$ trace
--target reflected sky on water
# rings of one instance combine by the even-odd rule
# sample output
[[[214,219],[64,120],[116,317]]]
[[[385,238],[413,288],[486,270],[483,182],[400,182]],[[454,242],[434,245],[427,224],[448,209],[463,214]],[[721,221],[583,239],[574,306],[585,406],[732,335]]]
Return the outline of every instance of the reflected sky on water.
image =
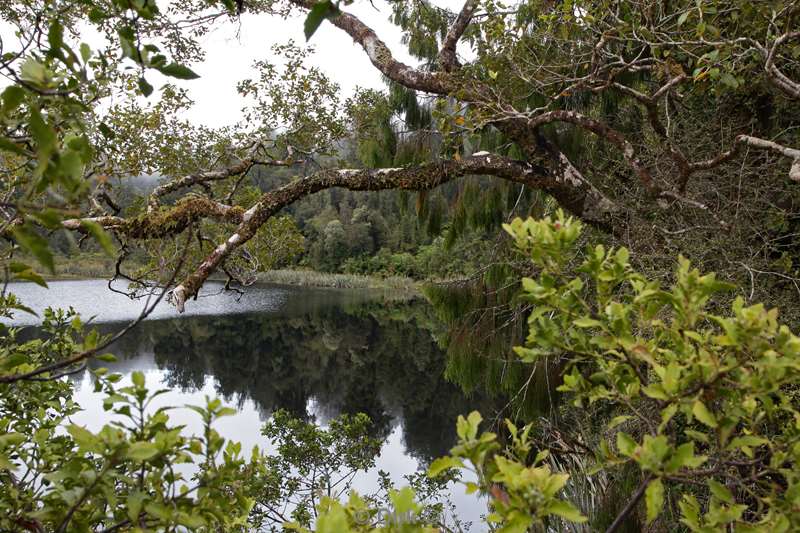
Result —
[[[123,374],[126,384],[135,369],[144,372],[149,389],[169,387],[172,391],[159,397],[152,407],[175,406],[170,415],[174,423],[186,425],[185,433],[199,433],[202,424],[197,414],[180,406],[205,404],[205,396],[217,396],[238,410],[235,415],[221,419],[216,428],[224,437],[241,442],[245,451],[256,445],[269,450],[260,428],[276,409],[286,409],[296,416],[324,423],[340,413],[366,412],[373,421],[373,436],[386,439],[375,469],[355,479],[355,488],[364,494],[377,490],[377,470],[387,470],[395,482],[402,485],[402,476],[425,467],[432,458],[446,454],[455,441],[455,421],[457,416],[482,407],[480,398],[466,398],[457,386],[444,380],[445,356],[433,336],[437,325],[425,301],[400,301],[393,295],[372,291],[317,289],[267,285],[249,287],[243,296],[221,291],[222,284],[210,283],[197,301],[188,302],[186,314],[180,316],[164,301],[149,318],[109,349],[119,359],[117,363],[91,363]],[[39,314],[48,305],[71,305],[86,318],[94,315],[100,330],[111,333],[140,313],[142,303],[109,291],[102,280],[51,282],[49,291],[30,284],[11,284],[10,289]],[[77,400],[84,410],[72,420],[95,431],[110,421],[110,415],[102,409],[101,395],[94,392],[89,372],[73,376]],[[471,531],[479,531],[480,515],[486,512],[485,504],[465,495],[460,485],[451,493],[461,519],[475,523]],[[28,315],[20,323],[33,323]]]

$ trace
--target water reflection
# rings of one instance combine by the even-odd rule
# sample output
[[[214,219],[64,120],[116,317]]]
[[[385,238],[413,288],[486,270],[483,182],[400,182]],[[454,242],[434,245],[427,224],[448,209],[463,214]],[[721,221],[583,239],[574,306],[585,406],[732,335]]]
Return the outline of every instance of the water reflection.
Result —
[[[263,286],[249,288],[241,302],[229,294],[214,294],[219,289],[212,284],[198,301],[203,303],[194,316],[176,316],[173,308],[160,309],[155,317],[171,317],[144,321],[108,349],[120,359],[114,364],[91,361],[93,367],[105,366],[124,375],[123,383],[129,382],[131,371],[144,371],[148,386],[154,389],[167,384],[172,390],[151,407],[203,404],[203,395],[221,396],[228,405],[238,406],[238,414],[221,420],[217,430],[227,438],[241,442],[244,449],[266,445],[259,429],[273,411],[284,408],[300,418],[315,418],[320,424],[339,414],[363,412],[372,417],[374,436],[387,439],[376,467],[388,471],[395,482],[403,484],[402,476],[428,464],[431,459],[446,454],[456,440],[455,419],[476,408],[487,414],[497,409],[479,393],[466,397],[459,386],[445,380],[446,355],[437,344],[434,332],[441,327],[427,302],[400,300],[394,295],[371,292]],[[139,314],[141,304],[108,292],[103,281],[53,282],[49,293],[27,284],[12,284],[11,291],[22,296],[25,304],[40,312],[48,305],[71,304],[84,314],[114,321],[130,320]],[[72,420],[95,431],[110,421],[109,414],[102,409],[101,395],[94,393],[89,373],[73,375],[77,402],[85,409]],[[487,509],[458,487],[451,494],[461,519],[474,523],[473,531],[479,531],[480,516]],[[186,425],[185,433],[200,431],[198,418],[187,409],[170,410],[172,421]],[[359,492],[377,490],[377,472],[370,472],[354,484]],[[123,322],[99,324],[99,330],[110,333],[120,328]],[[30,327],[22,337],[37,334]]]
[[[113,370],[126,372],[154,365],[163,372],[165,384],[187,391],[202,390],[209,377],[213,378],[215,392],[230,403],[241,405],[251,399],[263,421],[276,409],[286,409],[299,417],[310,418],[309,405],[313,403],[315,414],[328,418],[343,413],[366,412],[375,423],[376,436],[388,436],[394,421],[401,421],[408,454],[426,461],[447,452],[455,440],[454,421],[458,415],[483,406],[480,397],[466,398],[458,387],[444,379],[445,356],[430,333],[433,323],[428,306],[421,302],[385,303],[330,291],[293,290],[291,301],[280,313],[251,313],[146,321],[110,349],[121,359]]]

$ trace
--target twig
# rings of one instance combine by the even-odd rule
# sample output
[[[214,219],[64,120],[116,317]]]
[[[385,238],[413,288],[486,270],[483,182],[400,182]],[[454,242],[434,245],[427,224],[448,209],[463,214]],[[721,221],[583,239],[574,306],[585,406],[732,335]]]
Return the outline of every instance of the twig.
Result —
[[[13,383],[22,380],[27,380],[46,373],[61,369],[86,360],[117,341],[133,329],[148,316],[149,316],[165,295],[179,273],[187,254],[192,233],[190,228],[186,245],[182,255],[170,279],[154,302],[150,304],[151,293],[138,317],[121,330],[104,342],[95,347],[72,356],[66,359],[20,374],[0,376],[0,383]],[[47,379],[53,379],[67,374],[61,374]]]
[[[606,531],[606,533],[612,533],[617,530],[641,499],[647,487],[653,478],[653,474],[649,473],[642,481],[637,489],[627,504],[618,515]]]

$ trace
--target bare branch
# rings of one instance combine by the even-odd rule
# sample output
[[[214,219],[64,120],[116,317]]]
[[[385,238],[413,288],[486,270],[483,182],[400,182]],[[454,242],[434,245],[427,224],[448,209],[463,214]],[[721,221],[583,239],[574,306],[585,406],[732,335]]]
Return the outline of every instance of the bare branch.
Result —
[[[624,158],[637,175],[646,189],[655,195],[661,191],[654,181],[648,168],[644,166],[638,158],[634,146],[625,137],[622,133],[601,122],[574,111],[560,110],[554,110],[529,118],[529,126],[534,128],[553,122],[566,122],[574,124],[603,138],[615,145],[621,150]]]
[[[220,170],[204,172],[190,175],[168,182],[157,187],[152,191],[148,199],[148,211],[151,212],[158,208],[158,199],[162,196],[166,195],[177,190],[199,184],[226,179],[230,177],[246,173],[254,163],[253,158],[249,158],[243,160],[236,164]]]
[[[428,72],[413,68],[395,59],[391,51],[373,30],[356,17],[350,14],[344,12],[331,19],[332,23],[347,33],[364,49],[373,65],[388,78],[411,89],[437,94],[448,94],[451,90],[450,85],[441,73]],[[312,0],[290,0],[293,4],[310,10],[316,2]]]
[[[707,160],[690,163],[690,168],[692,172],[700,170],[708,170],[732,159],[737,156],[742,145],[747,145],[754,148],[772,151],[783,156],[791,159],[792,163],[788,174],[790,179],[800,183],[800,149],[797,149],[784,146],[775,142],[747,135],[738,135],[735,139],[735,145],[729,150],[720,154],[714,158]]]
[[[492,175],[511,181],[546,190],[556,185],[545,168],[497,155],[482,152],[460,160],[448,160],[410,168],[364,169],[326,169],[307,177],[295,180],[278,189],[265,193],[258,202],[244,213],[242,222],[228,239],[222,243],[198,266],[196,270],[172,291],[170,300],[182,313],[186,301],[195,295],[206,280],[232,252],[250,240],[267,220],[285,207],[302,198],[328,188],[340,187],[355,191],[373,191],[395,189],[415,191],[430,190],[454,179],[468,175]]]
[[[641,482],[634,493],[630,497],[629,501],[615,519],[611,525],[607,528],[606,533],[614,533],[622,524],[629,514],[633,511],[640,501],[653,477],[652,473],[648,473]]]
[[[83,365],[85,361],[94,356],[124,336],[132,330],[141,322],[149,316],[165,295],[169,286],[173,283],[185,260],[189,247],[188,238],[183,252],[174,270],[170,279],[152,303],[149,297],[138,317],[105,341],[94,347],[75,354],[69,357],[50,364],[41,366],[33,370],[17,374],[5,375],[0,375],[0,383],[13,383],[19,381],[35,379],[40,380],[39,376],[71,367],[77,364]],[[48,377],[51,379],[55,379],[72,373],[67,370]],[[191,231],[187,236],[191,240]]]
[[[461,10],[442,43],[442,47],[439,53],[438,61],[444,71],[452,71],[460,66],[457,58],[456,51],[457,44],[470,22],[475,11],[478,6],[478,0],[466,0]]]
[[[765,69],[768,77],[773,84],[780,89],[787,95],[793,98],[800,99],[800,83],[793,81],[780,70],[775,64],[775,58],[778,48],[787,41],[800,38],[800,30],[794,32],[786,33],[777,38],[770,49],[765,62]]]

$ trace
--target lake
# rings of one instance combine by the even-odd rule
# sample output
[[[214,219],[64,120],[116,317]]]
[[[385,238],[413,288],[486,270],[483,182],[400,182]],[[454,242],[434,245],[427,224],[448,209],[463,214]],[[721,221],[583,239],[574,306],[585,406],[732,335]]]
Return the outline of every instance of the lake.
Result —
[[[400,487],[404,476],[425,467],[433,458],[446,454],[455,441],[456,416],[481,407],[479,399],[466,397],[459,387],[443,379],[446,357],[434,338],[438,325],[427,303],[421,300],[404,301],[394,294],[378,291],[304,288],[269,285],[250,286],[243,295],[222,291],[222,284],[209,281],[197,300],[188,302],[184,316],[163,301],[147,319],[107,350],[118,356],[118,363],[91,363],[123,374],[125,384],[134,370],[143,371],[149,388],[169,387],[172,391],[160,397],[153,407],[205,404],[204,396],[216,396],[237,410],[237,414],[220,420],[216,428],[224,437],[240,442],[247,451],[255,445],[270,450],[259,429],[275,410],[284,409],[301,418],[312,418],[322,424],[341,413],[365,412],[373,420],[373,434],[386,439],[375,469],[356,478],[353,486],[363,494],[377,490],[378,470],[386,471]],[[10,283],[8,289],[39,314],[47,306],[71,306],[105,332],[113,332],[138,315],[144,302],[110,291],[103,280],[51,281],[49,290],[27,283]],[[101,395],[94,393],[89,372],[73,375],[77,401],[84,409],[72,421],[96,431],[112,419],[102,408]],[[460,519],[473,523],[472,531],[480,531],[480,516],[486,512],[486,503],[463,494],[463,487],[455,486],[450,494]],[[186,425],[186,433],[200,431],[200,418],[188,409],[171,410],[171,420]],[[38,321],[30,315],[20,314],[13,323],[31,325]]]

